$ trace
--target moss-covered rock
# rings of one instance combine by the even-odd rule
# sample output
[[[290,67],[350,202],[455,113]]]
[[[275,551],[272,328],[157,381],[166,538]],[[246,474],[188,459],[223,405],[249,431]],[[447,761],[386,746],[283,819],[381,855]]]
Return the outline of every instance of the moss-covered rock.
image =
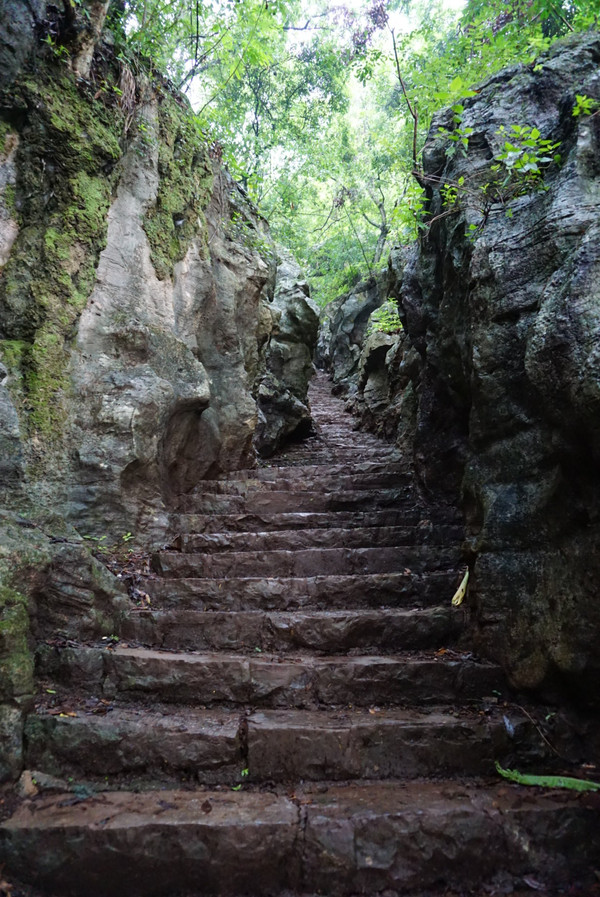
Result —
[[[4,702],[33,693],[33,657],[28,643],[29,621],[26,597],[15,589],[5,586],[0,586],[0,701]]]
[[[0,783],[16,780],[20,774],[23,763],[23,742],[24,714],[21,708],[9,705],[0,704]]]
[[[0,277],[0,334],[4,364],[11,370],[10,387],[20,416],[23,433],[36,440],[36,460],[39,473],[45,470],[53,448],[57,447],[68,416],[67,399],[70,387],[67,372],[69,351],[79,316],[92,289],[99,254],[105,244],[108,211],[117,174],[116,164],[120,158],[123,117],[117,108],[108,107],[83,91],[65,68],[56,62],[39,63],[34,75],[23,76],[0,99],[4,126],[17,127],[20,139],[16,157],[17,179],[12,199],[21,228]]]
[[[128,602],[124,587],[107,569],[94,558],[79,535],[59,517],[23,506],[20,513],[0,511],[0,782],[17,777],[20,773],[23,714],[36,687],[34,680],[34,655],[36,642],[59,635],[70,638],[95,638],[117,632]]]
[[[201,241],[206,243],[206,223],[204,213],[210,200],[213,183],[212,168],[205,140],[190,109],[183,106],[181,101],[168,94],[161,93],[158,108],[158,171],[160,179],[156,200],[147,213],[144,222],[144,229],[150,243],[152,261],[159,279],[163,279],[172,275],[174,263],[183,259],[193,239],[200,236],[205,238]]]

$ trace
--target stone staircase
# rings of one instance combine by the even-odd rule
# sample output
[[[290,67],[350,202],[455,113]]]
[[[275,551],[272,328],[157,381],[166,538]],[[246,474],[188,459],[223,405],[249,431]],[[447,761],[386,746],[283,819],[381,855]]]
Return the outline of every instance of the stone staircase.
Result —
[[[396,450],[363,433],[356,433],[320,377],[311,391],[318,432],[266,467],[207,483],[186,498],[175,515],[178,539],[153,557],[153,572],[139,586],[148,598],[132,608],[118,637],[94,645],[54,640],[38,648],[39,701],[26,726],[26,760],[37,788],[0,827],[0,862],[6,862],[5,876],[14,875],[51,895],[91,895],[316,894],[329,895],[435,893],[507,893],[524,881],[571,886],[600,854],[598,812],[590,798],[568,792],[535,793],[498,779],[493,761],[522,768],[549,763],[548,749],[527,712],[512,703],[499,668],[472,656],[462,638],[466,613],[449,605],[461,575],[461,524],[453,509],[425,502]]]

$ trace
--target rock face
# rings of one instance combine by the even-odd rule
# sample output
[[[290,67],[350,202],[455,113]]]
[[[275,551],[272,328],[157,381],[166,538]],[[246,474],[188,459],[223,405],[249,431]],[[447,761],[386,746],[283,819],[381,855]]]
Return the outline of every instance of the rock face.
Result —
[[[519,687],[563,686],[580,699],[597,698],[600,673],[597,645],[600,628],[600,604],[597,599],[600,547],[598,464],[600,460],[600,292],[600,121],[598,116],[572,116],[576,93],[600,100],[600,37],[594,32],[559,42],[534,67],[516,66],[488,79],[473,98],[465,100],[462,127],[473,127],[467,155],[447,157],[448,142],[436,129],[453,127],[449,113],[434,122],[424,159],[425,176],[441,184],[465,178],[466,187],[452,213],[434,220],[445,208],[438,187],[429,188],[432,224],[396,284],[404,326],[421,360],[411,382],[419,400],[413,431],[415,460],[422,479],[431,489],[460,488],[467,517],[472,574],[471,589],[482,650],[501,661]],[[538,128],[542,140],[560,143],[561,164],[548,166],[539,191],[512,174],[503,193],[493,185],[499,177],[492,169],[514,124]],[[480,187],[485,184],[494,201],[482,208]]]
[[[338,392],[349,393],[356,393],[362,344],[365,337],[371,313],[382,305],[387,296],[387,277],[385,272],[361,282],[348,293],[341,296],[330,304],[327,309],[327,316],[321,332],[316,358],[319,365],[329,369]]]
[[[21,68],[24,62],[31,51],[34,41],[35,27],[40,21],[46,5],[44,0],[0,0],[0,89],[11,83]]]
[[[271,447],[310,418],[306,393],[317,324],[297,271],[289,269],[275,292],[276,255],[267,225],[244,193],[212,159],[187,103],[159,79],[136,75],[114,57],[112,39],[100,33],[109,3],[95,0],[61,5],[3,0],[0,19],[0,673],[0,781],[16,777],[20,771],[23,714],[32,701],[34,643],[49,637],[93,639],[116,632],[125,599],[122,586],[91,554],[87,546],[127,545],[133,533],[138,546],[168,537],[172,512],[203,479],[256,464],[257,399],[265,378],[271,401],[261,404],[261,422],[269,422]],[[44,44],[44,28],[53,38]]]
[[[124,587],[106,568],[91,556],[79,534],[53,514],[37,512],[37,522],[33,524],[34,510],[26,517],[0,509],[0,782],[17,778],[22,768],[23,719],[33,703],[34,683],[34,660],[32,648],[34,640],[77,638],[95,639],[116,632],[129,603]]]
[[[310,431],[312,423],[307,395],[309,382],[313,372],[312,357],[317,340],[319,321],[317,308],[309,297],[309,288],[299,267],[290,255],[280,251],[280,259],[277,269],[275,291],[269,307],[273,322],[270,336],[265,347],[264,372],[261,377],[257,394],[258,413],[259,417],[255,440],[257,451],[264,456],[269,456],[280,447],[286,437],[306,435]]]
[[[156,201],[159,188],[158,143],[154,139],[155,154],[141,161],[134,144],[123,160],[123,173],[108,218],[107,246],[100,256],[95,286],[79,321],[76,349],[71,357],[71,373],[80,401],[73,428],[79,470],[73,472],[80,485],[72,494],[71,517],[80,521],[89,517],[91,525],[102,519],[132,520],[130,528],[166,526],[164,519],[152,520],[158,507],[169,508],[204,477],[254,464],[252,441],[257,412],[250,392],[258,371],[259,332],[264,326],[261,314],[262,292],[272,279],[273,261],[264,258],[232,231],[244,211],[249,235],[266,229],[227,175],[217,171],[206,213],[206,229],[193,239],[183,258],[174,264],[172,276],[159,279],[153,264],[151,246],[144,230],[144,214]],[[156,134],[158,113],[152,101],[145,110],[145,136]]]
[[[27,494],[61,512],[85,534],[118,536],[130,530],[146,541],[166,536],[169,510],[204,478],[255,464],[254,438],[260,405],[259,451],[272,452],[286,436],[311,423],[306,394],[318,321],[300,273],[289,259],[281,264],[279,284],[275,290],[276,257],[268,228],[239,187],[211,158],[184,102],[159,83],[139,77],[126,107],[105,86],[122,82],[123,73],[106,44],[95,64],[97,85],[78,80],[47,50],[37,57],[35,76],[27,70],[3,93],[0,129],[0,399],[1,490],[12,502],[15,483],[22,482]],[[97,26],[102,21],[106,3],[91,3]],[[72,48],[72,65],[90,50],[79,43]],[[6,70],[7,79],[14,79],[17,62]]]

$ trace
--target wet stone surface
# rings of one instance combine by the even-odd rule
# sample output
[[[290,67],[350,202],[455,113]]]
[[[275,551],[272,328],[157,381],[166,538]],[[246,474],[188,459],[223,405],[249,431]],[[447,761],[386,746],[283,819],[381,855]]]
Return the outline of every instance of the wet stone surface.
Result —
[[[407,463],[395,448],[356,430],[320,375],[310,388],[315,435],[289,447],[258,469],[199,484],[172,516],[173,540],[155,553],[151,572],[137,578],[138,596],[115,635],[80,643],[58,633],[39,644],[36,673],[40,693],[25,721],[25,765],[18,807],[6,806],[0,830],[0,861],[14,897],[199,897],[203,895],[280,895],[459,897],[517,893],[534,881],[547,895],[575,888],[574,897],[590,897],[600,850],[599,801],[594,796],[555,792],[544,795],[498,781],[495,761],[509,768],[564,770],[569,751],[582,763],[582,737],[549,743],[542,730],[545,711],[528,710],[511,696],[499,668],[475,657],[466,639],[466,612],[449,604],[464,571],[461,520],[455,508],[431,504],[421,495]]]

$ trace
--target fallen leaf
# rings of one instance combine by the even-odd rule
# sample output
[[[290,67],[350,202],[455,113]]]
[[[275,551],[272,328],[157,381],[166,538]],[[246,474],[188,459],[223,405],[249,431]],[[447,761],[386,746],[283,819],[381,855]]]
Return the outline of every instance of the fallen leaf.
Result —
[[[531,888],[535,890],[545,890],[546,886],[537,880],[530,876],[525,876],[523,879],[524,883],[528,885]]]
[[[469,577],[469,572],[468,568],[461,582],[459,587],[455,593],[453,597],[451,602],[452,606],[459,606],[461,605],[466,594]]]

